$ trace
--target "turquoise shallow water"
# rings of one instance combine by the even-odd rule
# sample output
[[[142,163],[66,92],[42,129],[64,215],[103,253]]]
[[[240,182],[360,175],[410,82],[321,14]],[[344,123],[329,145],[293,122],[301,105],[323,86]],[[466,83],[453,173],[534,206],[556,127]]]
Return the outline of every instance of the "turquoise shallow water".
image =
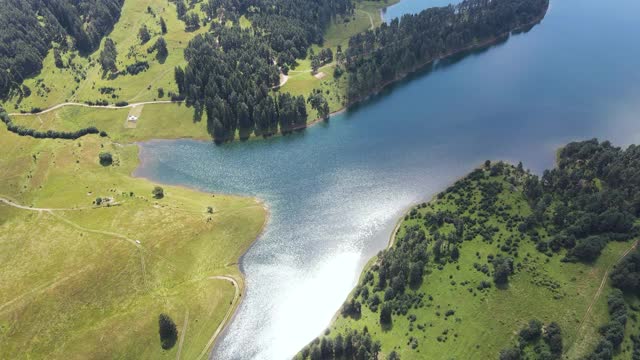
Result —
[[[269,205],[272,214],[266,231],[241,261],[249,286],[234,321],[221,338],[212,356],[217,359],[286,359],[323,331],[349,292],[366,260],[385,246],[395,221],[410,204],[427,199],[486,159],[520,161],[537,173],[553,165],[555,149],[569,141],[597,137],[622,145],[640,141],[640,46],[638,42],[640,1],[553,0],[546,18],[529,32],[511,37],[508,41],[468,56],[440,63],[401,82],[350,111],[332,117],[330,121],[291,136],[219,146],[206,142],[185,140],[148,142],[141,145],[143,163],[136,173],[159,182],[184,185],[210,191],[259,196]],[[413,3],[428,6],[428,1],[406,0]],[[417,5],[402,11],[417,11]]]

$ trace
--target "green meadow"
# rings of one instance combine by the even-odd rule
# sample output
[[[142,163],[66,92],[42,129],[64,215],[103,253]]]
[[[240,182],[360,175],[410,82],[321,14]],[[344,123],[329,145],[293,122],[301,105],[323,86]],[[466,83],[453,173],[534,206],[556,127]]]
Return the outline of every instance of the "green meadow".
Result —
[[[0,132],[3,151],[0,157],[0,281],[0,358],[103,359],[109,358],[138,359],[184,358],[195,359],[207,354],[216,333],[239,303],[231,278],[238,284],[240,297],[243,290],[243,279],[237,265],[238,259],[258,236],[266,220],[266,210],[256,199],[203,193],[179,187],[164,186],[164,198],[154,198],[152,191],[157,184],[129,176],[138,164],[138,148],[134,145],[123,145],[95,135],[87,136],[75,141],[34,139],[9,133],[3,125]],[[178,327],[178,341],[172,349],[162,350],[158,333],[158,318],[161,313],[169,315]],[[99,165],[99,153],[112,153],[113,163],[109,166]]]

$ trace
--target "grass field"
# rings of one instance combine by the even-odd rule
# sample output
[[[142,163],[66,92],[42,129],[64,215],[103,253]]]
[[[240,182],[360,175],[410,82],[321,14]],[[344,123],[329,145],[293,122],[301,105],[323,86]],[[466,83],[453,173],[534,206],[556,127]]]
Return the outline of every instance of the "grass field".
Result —
[[[212,139],[206,129],[206,122],[193,122],[193,110],[180,103],[169,103],[165,104],[148,104],[143,106],[134,128],[126,125],[130,108],[113,109],[109,108],[94,108],[75,106],[68,106],[38,115],[11,116],[12,120],[15,124],[31,128],[43,130],[73,131],[90,126],[95,126],[99,129],[107,132],[112,140],[119,143],[125,143],[155,139],[192,138],[204,140]]]
[[[599,339],[598,327],[608,321],[606,299],[611,288],[606,284],[600,294],[598,289],[607,271],[632,244],[611,242],[594,264],[564,263],[558,255],[550,257],[536,250],[534,242],[526,238],[518,242],[515,263],[516,273],[510,277],[508,288],[500,289],[493,287],[478,291],[477,286],[482,280],[492,282],[491,277],[475,269],[474,263],[485,264],[488,255],[499,255],[501,246],[518,236],[518,230],[512,231],[501,218],[490,214],[487,224],[500,229],[492,236],[493,242],[483,241],[480,235],[460,244],[460,258],[440,266],[430,259],[427,272],[418,288],[406,291],[412,294],[424,293],[423,306],[410,307],[406,315],[394,314],[391,326],[382,328],[380,324],[380,309],[374,312],[363,302],[361,318],[345,317],[338,314],[330,327],[330,338],[354,329],[361,331],[366,327],[374,340],[381,341],[383,356],[395,350],[402,359],[498,359],[499,350],[517,345],[518,331],[534,318],[545,323],[556,321],[562,329],[565,357],[576,360],[590,351]],[[434,200],[425,207],[412,208],[413,216],[407,216],[399,225],[395,239],[403,238],[408,228],[414,225],[423,226],[422,215],[456,209],[458,194]],[[526,215],[531,211],[520,187],[513,187],[500,176],[482,180],[502,183],[503,187],[496,204],[498,209],[506,209],[512,215]],[[365,268],[361,279],[379,263],[374,257]],[[473,192],[472,203],[479,204],[483,197],[477,187]],[[439,230],[443,235],[453,231],[453,226],[445,223]],[[376,293],[373,286],[369,285],[369,299]],[[477,220],[477,214],[466,212],[465,215]],[[448,310],[454,310],[454,315],[444,316]],[[377,283],[377,272],[375,276],[373,283]],[[381,298],[385,295],[378,291]],[[587,310],[593,304],[592,310]]]
[[[178,187],[164,186],[164,199],[152,198],[153,183],[129,176],[138,164],[136,145],[123,146],[97,136],[87,136],[75,141],[33,139],[10,134],[3,125],[0,132],[3,151],[0,157],[0,197],[25,206],[43,210],[22,209],[0,202],[0,358],[103,359],[148,359],[173,358],[196,359],[206,350],[212,336],[230,310],[238,305],[233,284],[227,280],[210,278],[223,275],[236,280],[242,290],[243,282],[237,264],[238,258],[257,237],[265,221],[266,211],[256,199],[206,194]],[[158,334],[158,315],[167,313],[176,322],[180,340],[170,351],[162,351]],[[104,167],[97,162],[100,152],[111,152],[115,161],[112,166]],[[112,199],[109,205],[94,206],[97,197]]]

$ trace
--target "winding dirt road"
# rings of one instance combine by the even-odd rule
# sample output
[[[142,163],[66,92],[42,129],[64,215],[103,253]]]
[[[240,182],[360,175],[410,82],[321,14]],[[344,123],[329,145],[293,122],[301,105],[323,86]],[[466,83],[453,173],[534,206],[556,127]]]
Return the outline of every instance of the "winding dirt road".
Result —
[[[70,106],[75,106],[91,108],[118,109],[136,107],[134,106],[153,104],[164,104],[177,103],[181,103],[184,101],[160,100],[158,101],[149,101],[133,103],[124,106],[106,105],[89,105],[84,103],[70,102],[61,103],[36,113],[10,113],[7,115],[14,116],[22,116],[39,115],[47,113],[58,109],[63,107]]]
[[[237,281],[233,277],[221,275],[222,276],[212,276],[207,279],[220,280],[225,280],[231,282],[235,288],[235,293],[234,298],[231,305],[228,310],[223,320],[209,340],[206,346],[199,355],[197,359],[201,359],[206,356],[209,352],[211,347],[214,343],[216,339],[225,327],[229,321],[234,312],[237,303],[240,297],[240,287]]]
[[[625,252],[621,254],[617,261],[609,266],[603,275],[601,282],[588,307],[579,325],[577,334],[576,339],[582,339],[587,319],[590,315],[594,306],[598,300],[602,293],[605,286],[608,281],[610,272],[613,268],[615,266],[619,263],[632,251],[637,247],[640,240],[636,240]],[[571,346],[575,345],[575,343]]]

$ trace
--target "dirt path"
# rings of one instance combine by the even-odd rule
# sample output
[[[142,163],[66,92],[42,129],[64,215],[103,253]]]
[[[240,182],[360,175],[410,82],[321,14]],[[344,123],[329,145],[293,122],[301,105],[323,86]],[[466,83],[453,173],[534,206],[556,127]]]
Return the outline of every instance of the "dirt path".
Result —
[[[370,13],[360,9],[355,10],[366,14],[369,18],[370,22],[370,30],[374,30],[375,27],[373,19]]]
[[[0,305],[0,314],[4,313],[5,310],[13,304],[32,294],[41,293],[53,289],[59,285],[76,276],[84,272],[94,265],[88,265],[83,268],[71,274],[54,281],[48,284],[45,284],[34,288],[27,292],[20,295],[5,303]]]
[[[83,103],[71,102],[67,102],[55,105],[51,107],[36,113],[10,113],[7,115],[14,116],[22,116],[39,115],[47,113],[58,109],[63,107],[70,106],[75,106],[91,108],[118,109],[136,107],[134,106],[153,104],[162,104],[177,103],[181,103],[184,101],[161,100],[156,101],[149,101],[133,103],[124,106],[106,105],[90,105]]]
[[[234,298],[231,305],[228,310],[223,320],[209,340],[206,346],[202,351],[198,357],[199,360],[206,356],[216,339],[228,323],[235,309],[235,305],[240,297],[240,287],[237,281],[233,277],[221,275],[222,276],[214,276],[207,278],[209,279],[230,281],[235,288],[235,293]]]
[[[186,332],[188,326],[189,314],[189,309],[187,308],[186,310],[184,324],[183,322],[182,330],[180,336],[179,344],[176,356],[176,360],[180,359],[184,341]]]
[[[73,211],[77,210],[90,209],[94,207],[91,207],[69,208],[37,208],[21,205],[14,202],[8,199],[1,197],[0,198],[0,202],[10,206],[25,210],[28,210],[42,212],[44,211],[48,212],[57,211]]]
[[[280,75],[280,83],[277,85],[271,87],[271,89],[274,89],[279,88],[285,85],[287,82],[289,78],[289,76],[282,73]]]
[[[50,213],[53,216],[78,230],[90,233],[109,236],[117,238],[127,242],[146,253],[164,261],[168,267],[175,271],[178,270],[170,260],[149,250],[144,247],[134,239],[122,234],[113,232],[87,228],[80,225],[55,213],[57,211],[70,211],[86,209],[92,209],[95,207],[73,208],[36,208],[24,206],[11,201],[5,198],[0,197],[0,202],[17,208],[25,210]],[[144,268],[144,261],[141,266]]]
[[[578,333],[576,337],[578,339],[582,338],[586,323],[587,318],[589,317],[592,311],[593,307],[601,295],[606,284],[608,280],[610,271],[612,270],[614,266],[621,262],[629,253],[637,247],[639,240],[635,240],[630,248],[629,248],[619,257],[617,261],[609,266],[605,272],[602,278],[601,282],[588,307],[581,321],[578,329]]]
[[[175,271],[179,270],[171,261],[145,248],[135,240],[125,235],[113,232],[86,228],[53,212],[58,211],[80,210],[80,208],[60,209],[62,208],[37,208],[21,205],[5,198],[0,197],[0,202],[13,207],[24,210],[33,211],[40,213],[48,213],[63,222],[81,231],[115,237],[131,244],[140,250],[165,261],[168,267]],[[200,354],[198,359],[202,359],[208,352],[219,335],[226,326],[234,312],[241,295],[240,284],[230,275],[219,275],[209,277],[206,279],[219,280],[223,280],[231,282],[235,289],[234,297],[222,321]],[[44,291],[52,288],[67,280],[81,272],[87,271],[87,266],[80,271],[62,278],[51,283],[37,287],[3,304],[0,304],[0,312],[14,303],[31,294]],[[187,308],[176,359],[180,359],[182,349],[188,324],[189,316],[189,310]],[[145,270],[144,254],[140,253],[142,264],[143,277]]]

